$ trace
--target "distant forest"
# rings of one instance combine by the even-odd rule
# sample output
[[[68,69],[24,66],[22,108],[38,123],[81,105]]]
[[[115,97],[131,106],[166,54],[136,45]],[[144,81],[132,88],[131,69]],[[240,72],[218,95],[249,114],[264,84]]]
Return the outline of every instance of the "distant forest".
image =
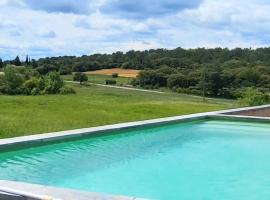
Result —
[[[174,91],[195,94],[201,94],[203,88],[206,95],[209,96],[233,98],[238,98],[240,91],[250,87],[254,87],[261,92],[265,93],[269,93],[270,83],[270,48],[246,49],[237,48],[233,49],[222,48],[206,49],[205,48],[191,49],[177,48],[173,50],[162,49],[139,51],[118,52],[110,54],[103,54],[85,55],[80,57],[70,56],[43,58],[36,60],[30,59],[27,57],[25,61],[20,61],[18,57],[14,60],[6,61],[0,61],[0,68],[8,64],[21,65],[32,67],[41,74],[46,74],[51,71],[57,71],[61,74],[70,74],[73,72],[82,72],[95,70],[99,69],[121,67],[127,69],[137,69],[142,70],[138,78],[131,84],[146,88],[151,88],[167,87]]]

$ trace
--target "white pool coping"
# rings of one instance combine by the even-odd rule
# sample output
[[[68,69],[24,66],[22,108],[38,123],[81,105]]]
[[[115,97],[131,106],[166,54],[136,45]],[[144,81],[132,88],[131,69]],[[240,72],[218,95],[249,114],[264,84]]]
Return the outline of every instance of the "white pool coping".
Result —
[[[131,197],[119,195],[112,195],[100,193],[82,191],[78,190],[62,188],[47,186],[42,185],[34,184],[19,182],[12,181],[0,180],[0,200],[1,198],[1,194],[5,194],[15,195],[19,197],[23,197],[28,198],[32,200],[144,200],[141,198]]]
[[[258,106],[233,109],[209,112],[186,115],[171,117],[156,119],[132,122],[101,126],[95,127],[64,131],[41,134],[26,136],[11,138],[4,139],[0,139],[0,150],[3,150],[20,145],[32,146],[32,144],[53,141],[60,141],[64,139],[73,138],[78,138],[82,136],[88,136],[99,133],[100,134],[107,132],[137,127],[141,127],[149,125],[156,125],[169,123],[203,119],[212,118],[232,119],[255,120],[264,121],[270,122],[270,117],[256,117],[250,116],[232,115],[232,113],[241,111],[261,109],[266,108],[270,108],[270,104],[268,105]],[[105,195],[97,193],[88,193],[81,191],[77,191],[71,190],[32,184],[15,182],[3,180],[0,180],[0,194],[4,192],[10,193],[11,192],[18,195],[23,194],[34,197],[40,197],[40,199],[55,199],[57,196],[55,194],[59,194],[60,199],[71,199],[68,197],[74,197],[76,196],[75,200],[96,199],[109,199],[107,200],[116,199],[139,199],[134,197],[114,196]],[[53,198],[46,196],[44,196],[50,194],[54,194]],[[40,194],[45,194],[41,191],[46,191],[45,195],[37,195]],[[24,191],[31,191],[30,193]]]

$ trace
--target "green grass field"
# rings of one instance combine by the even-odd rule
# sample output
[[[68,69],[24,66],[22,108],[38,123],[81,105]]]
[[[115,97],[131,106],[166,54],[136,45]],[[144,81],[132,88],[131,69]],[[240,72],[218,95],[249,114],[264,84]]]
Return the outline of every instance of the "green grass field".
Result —
[[[129,82],[133,79],[131,78],[122,77],[114,78],[110,77],[112,76],[106,75],[91,75],[93,74],[89,75],[88,73],[87,77],[88,75],[88,82],[92,83],[103,84],[105,83],[105,80],[113,80],[111,79],[116,80],[118,86],[119,85],[125,85],[129,84]],[[67,81],[71,81],[73,80],[73,76],[71,75],[62,75],[62,78]]]
[[[74,83],[77,93],[73,95],[57,95],[35,96],[0,96],[0,138],[4,138],[25,135],[72,129],[124,122],[149,119],[172,116],[195,113],[230,108],[235,106],[233,101],[210,99],[207,103],[203,103],[201,98],[192,96],[176,94],[160,94],[109,88],[94,86],[82,87]]]

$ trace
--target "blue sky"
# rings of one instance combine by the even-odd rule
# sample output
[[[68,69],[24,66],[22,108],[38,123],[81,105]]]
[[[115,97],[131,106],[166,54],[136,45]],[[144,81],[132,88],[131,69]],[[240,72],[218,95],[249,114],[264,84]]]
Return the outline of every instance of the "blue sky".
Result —
[[[153,0],[136,1],[132,0],[44,0],[40,1],[34,0],[0,0],[0,58],[9,59],[19,55],[23,58],[27,53],[33,58],[49,56],[93,54],[94,53],[110,53],[116,51],[140,50],[156,48],[167,48],[171,49],[180,46],[185,48],[208,47],[226,47],[230,48],[239,47],[264,47],[270,45],[270,1],[266,0]]]

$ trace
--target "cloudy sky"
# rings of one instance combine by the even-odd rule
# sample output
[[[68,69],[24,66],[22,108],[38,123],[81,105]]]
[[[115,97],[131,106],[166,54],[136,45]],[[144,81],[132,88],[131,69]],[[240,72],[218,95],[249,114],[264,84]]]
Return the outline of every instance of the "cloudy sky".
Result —
[[[173,48],[181,46],[185,48],[206,47],[258,47],[270,45],[270,0],[264,0],[144,0],[140,1],[130,0],[17,0],[0,0],[0,57],[6,59],[13,58],[17,55],[24,56],[28,54],[33,58],[48,56],[71,55],[79,55],[97,53],[109,53],[120,50],[127,51],[132,49],[139,50],[155,48]]]

